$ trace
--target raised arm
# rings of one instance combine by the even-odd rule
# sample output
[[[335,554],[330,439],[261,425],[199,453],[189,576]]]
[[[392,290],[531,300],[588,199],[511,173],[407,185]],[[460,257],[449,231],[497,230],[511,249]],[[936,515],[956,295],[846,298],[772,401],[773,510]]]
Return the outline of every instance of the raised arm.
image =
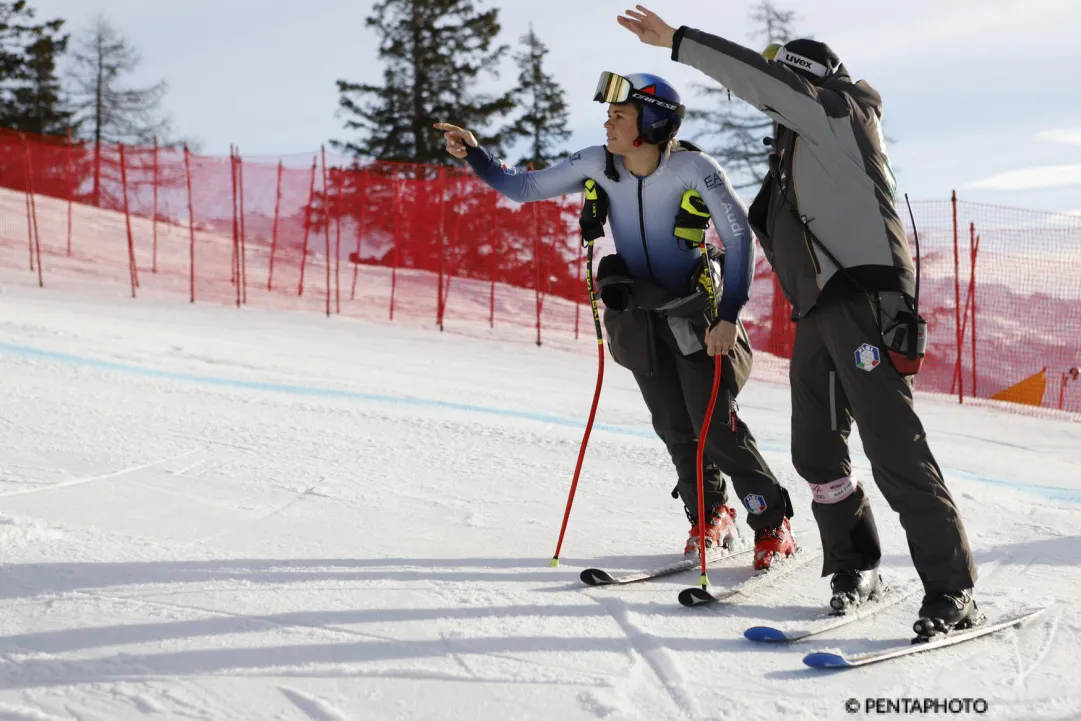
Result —
[[[831,91],[820,89],[787,67],[767,60],[758,52],[709,33],[682,26],[673,36],[672,59],[695,68],[716,80],[735,95],[801,135],[813,140],[830,131],[826,111],[822,104],[822,95]]]
[[[711,34],[683,26],[677,30],[666,23],[658,15],[639,5],[637,11],[629,10],[617,20],[621,25],[637,35],[643,43],[672,49],[672,60],[694,67],[722,84],[734,94],[787,127],[813,141],[831,132],[823,102],[829,102],[835,93],[817,87],[787,67],[767,60],[758,52]]]
[[[436,127],[446,131],[448,152],[455,157],[464,158],[480,179],[509,199],[521,203],[548,199],[582,191],[584,180],[597,174],[598,170],[592,167],[596,162],[596,148],[587,148],[548,168],[532,171],[506,165],[484,148],[479,147],[472,133],[448,124],[440,123]]]

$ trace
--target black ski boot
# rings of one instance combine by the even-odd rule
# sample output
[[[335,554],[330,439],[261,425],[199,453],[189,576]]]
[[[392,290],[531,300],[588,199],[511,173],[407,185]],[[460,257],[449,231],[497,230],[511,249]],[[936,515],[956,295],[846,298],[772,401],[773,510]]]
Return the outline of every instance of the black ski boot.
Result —
[[[919,617],[913,627],[917,635],[913,642],[926,641],[937,635],[948,633],[952,630],[961,630],[974,627],[985,620],[984,615],[980,612],[972,594],[972,588],[960,591],[950,592],[930,593],[925,596],[919,612]]]
[[[875,600],[887,589],[876,568],[862,571],[844,571],[835,573],[831,581],[831,588],[833,595],[830,601],[830,605],[833,610],[833,615],[842,615],[855,608],[867,601]]]

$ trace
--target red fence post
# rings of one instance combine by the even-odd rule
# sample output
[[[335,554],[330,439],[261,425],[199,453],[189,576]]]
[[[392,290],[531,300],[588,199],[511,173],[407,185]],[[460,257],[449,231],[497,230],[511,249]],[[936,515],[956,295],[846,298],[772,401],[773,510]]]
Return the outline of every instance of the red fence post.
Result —
[[[190,241],[190,302],[195,303],[195,229],[193,205],[190,154],[187,142],[184,142],[184,152],[186,175],[186,181],[188,197]]]
[[[975,233],[974,221],[970,226],[970,254],[971,272],[970,285],[971,307],[971,341],[972,363],[972,384],[971,397],[977,398],[977,368],[976,301],[977,288],[976,279],[976,261],[979,242],[979,238]]]
[[[959,238],[957,212],[957,198],[956,191],[953,191],[951,197],[953,224],[954,258],[955,262],[955,313],[956,335],[956,373],[958,380],[958,389],[959,403],[963,403],[963,366],[962,362],[963,342],[963,333],[961,325],[961,312],[959,266]]]
[[[283,161],[279,160],[277,172],[276,198],[273,225],[272,228],[272,243],[270,252],[267,288],[269,292],[272,288],[272,279],[274,262],[274,258],[278,237],[283,171]]]
[[[67,181],[68,201],[67,224],[67,254],[70,258],[72,252],[73,209],[73,179],[74,179],[72,130],[69,126],[67,129]]]
[[[94,168],[93,181],[92,200],[94,207],[101,208],[100,187],[101,159],[101,146],[100,141],[95,141],[94,152]]]
[[[25,136],[19,132],[19,137],[24,149],[24,165],[26,182],[25,189],[25,200],[28,236],[29,269],[33,272],[35,270],[34,251],[34,233],[31,206],[31,199],[32,195],[31,188],[32,184],[31,175],[31,162]]]
[[[230,144],[230,164],[232,188],[233,238],[233,244],[231,260],[231,282],[236,286],[236,304],[239,309],[241,302],[241,293],[239,273],[239,225],[238,210],[237,165],[234,145]]]
[[[341,222],[343,211],[343,195],[342,188],[344,178],[340,170],[334,185],[336,190],[335,195],[335,231],[336,235],[335,244],[335,312],[340,314],[340,265],[341,243]]]
[[[138,285],[137,266],[135,257],[128,196],[125,152],[123,143],[118,143],[118,147],[120,156],[120,164],[123,193],[123,200],[126,222],[129,256],[129,266],[131,275],[132,293],[132,298],[136,297],[136,288]]]
[[[240,233],[239,258],[238,265],[242,303],[247,304],[246,291],[246,237],[244,203],[243,161],[237,145],[236,152],[238,184]]]
[[[34,195],[32,175],[32,163],[29,145],[24,136],[20,134],[23,143],[26,161],[27,195],[29,205],[28,226],[31,237],[30,249],[31,257],[31,270],[33,270],[34,259],[35,253],[37,260],[37,268],[39,279],[39,287],[43,287],[43,270],[41,261],[40,238],[36,214],[36,203]]]
[[[491,274],[490,297],[490,328],[494,328],[495,287],[497,259],[496,247],[499,231],[499,227],[498,196],[495,196],[491,205],[493,209],[493,219],[491,229],[491,240],[490,244],[491,252]]]
[[[325,238],[326,278],[326,315],[330,318],[331,310],[331,255],[330,232],[330,192],[328,182],[328,174],[326,160],[325,144],[321,146],[323,187],[323,207]]]
[[[962,344],[968,330],[970,316],[974,317],[971,311],[971,308],[974,301],[974,276],[970,275],[970,281],[966,292],[964,305],[960,315],[962,319],[960,329],[960,335]],[[950,392],[952,393],[956,385],[964,382],[957,367],[955,365],[951,381]],[[970,236],[974,234],[974,223],[970,223]],[[970,262],[972,254],[972,242],[970,238]],[[973,354],[975,351],[975,340],[973,335]],[[975,373],[975,357],[973,360],[973,370]]]
[[[444,330],[445,318],[450,289],[453,277],[453,270],[447,266],[446,273],[446,277],[441,299],[439,311],[439,324],[441,332]],[[454,239],[452,246],[455,250],[460,250],[459,246],[460,240],[460,230],[461,212],[460,210],[455,213],[454,228]],[[454,188],[454,204],[456,207],[460,206],[460,201],[463,194],[462,187],[463,183],[463,179],[460,175],[455,177]]]
[[[536,329],[537,334],[536,343],[538,347],[541,345],[541,292],[540,287],[541,269],[540,246],[540,230],[539,207],[539,203],[534,203],[532,208],[533,224],[533,255],[534,271],[535,299]]]
[[[445,166],[440,166],[437,171],[436,187],[439,194],[439,212],[440,216],[439,227],[439,269],[438,267],[436,322],[442,333],[443,299],[443,290],[445,267],[446,227],[446,205],[445,201],[447,176]]]
[[[399,258],[399,244],[400,240],[399,233],[399,185],[396,171],[392,177],[392,184],[393,198],[392,205],[393,239],[392,282],[390,302],[390,320],[393,321],[395,302],[396,284],[397,270]]]
[[[313,162],[311,172],[309,202],[305,210],[305,228],[298,291],[298,297],[303,294],[304,281],[309,244],[310,231],[315,188],[315,177],[318,163],[317,158],[313,157]]]
[[[351,300],[355,300],[355,294],[361,258],[361,252],[366,210],[367,188],[367,172],[362,170],[356,173],[356,181],[360,190],[360,208],[358,216],[356,235],[356,246],[354,256],[354,271],[351,292]]]
[[[231,258],[231,284],[236,284],[236,278],[237,274],[236,269],[238,237],[239,233],[236,204],[237,204],[236,191],[236,170],[235,161],[234,146],[231,142],[229,149],[230,178],[231,182],[232,198],[231,208],[232,218],[232,236],[233,240]]]
[[[154,136],[153,157],[153,212],[152,227],[153,239],[152,262],[152,273],[157,273],[158,222],[158,194],[159,172],[159,140],[157,136]]]

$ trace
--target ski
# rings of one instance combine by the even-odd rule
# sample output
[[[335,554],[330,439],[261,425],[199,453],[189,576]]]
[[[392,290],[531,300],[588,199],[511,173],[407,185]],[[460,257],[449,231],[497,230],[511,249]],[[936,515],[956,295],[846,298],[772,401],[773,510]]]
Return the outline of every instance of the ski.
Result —
[[[688,607],[723,603],[739,596],[748,594],[763,586],[771,584],[821,557],[822,551],[807,551],[799,546],[795,553],[785,558],[774,560],[770,568],[764,571],[755,572],[752,576],[738,584],[713,593],[697,586],[684,589],[678,596],[679,603]]]
[[[873,616],[892,607],[923,590],[922,582],[914,581],[896,588],[889,588],[877,599],[868,601],[842,614],[831,612],[812,620],[804,626],[794,629],[786,629],[769,626],[757,626],[749,628],[743,633],[746,639],[758,642],[788,643],[801,641],[805,639]]]
[[[614,576],[600,568],[591,568],[583,570],[580,575],[581,582],[591,586],[624,585],[658,578],[679,573],[701,567],[701,560],[697,557],[681,559],[665,565],[640,571],[636,571]],[[706,561],[707,565],[715,564],[726,559],[742,556],[753,551],[753,547],[737,547],[731,548],[708,549]]]
[[[809,654],[803,658],[804,664],[813,668],[824,669],[838,669],[858,667],[916,653],[943,648],[985,636],[1025,622],[1043,613],[1047,608],[1037,608],[1006,615],[993,622],[985,622],[972,628],[942,633],[925,640],[918,637],[910,641],[876,651],[848,654],[841,651],[823,651]]]

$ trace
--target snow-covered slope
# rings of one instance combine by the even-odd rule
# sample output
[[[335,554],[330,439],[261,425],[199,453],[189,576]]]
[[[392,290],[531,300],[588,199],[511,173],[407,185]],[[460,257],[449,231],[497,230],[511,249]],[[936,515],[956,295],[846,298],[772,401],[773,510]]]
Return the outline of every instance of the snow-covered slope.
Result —
[[[1081,519],[1081,424],[1053,417],[1023,417],[921,397],[918,406],[964,518],[980,567],[979,600],[988,612],[1042,603],[1050,611],[1028,626],[969,644],[841,674],[814,672],[800,663],[807,651],[836,646],[869,650],[908,637],[918,598],[870,621],[791,648],[761,648],[741,637],[747,625],[809,618],[823,609],[829,584],[810,566],[777,589],[718,614],[678,606],[676,592],[698,579],[694,573],[619,590],[582,588],[577,575],[586,565],[633,569],[681,551],[687,523],[669,494],[674,474],[629,374],[610,362],[559,568],[549,568],[595,380],[595,344],[586,337],[569,351],[304,311],[101,297],[71,288],[42,291],[22,284],[26,269],[0,272],[0,717],[16,719],[636,719],[843,719],[848,698],[985,698],[984,719],[1069,719],[1081,717],[1081,696],[1074,681],[1081,615],[1075,602]],[[755,376],[742,397],[742,413],[795,502],[794,534],[811,549],[819,546],[807,488],[790,466],[788,389]],[[852,438],[857,471],[871,490],[885,545],[884,573],[895,582],[914,577],[900,525],[872,484],[858,437]],[[720,566],[709,573],[715,586],[738,582],[750,569]]]

